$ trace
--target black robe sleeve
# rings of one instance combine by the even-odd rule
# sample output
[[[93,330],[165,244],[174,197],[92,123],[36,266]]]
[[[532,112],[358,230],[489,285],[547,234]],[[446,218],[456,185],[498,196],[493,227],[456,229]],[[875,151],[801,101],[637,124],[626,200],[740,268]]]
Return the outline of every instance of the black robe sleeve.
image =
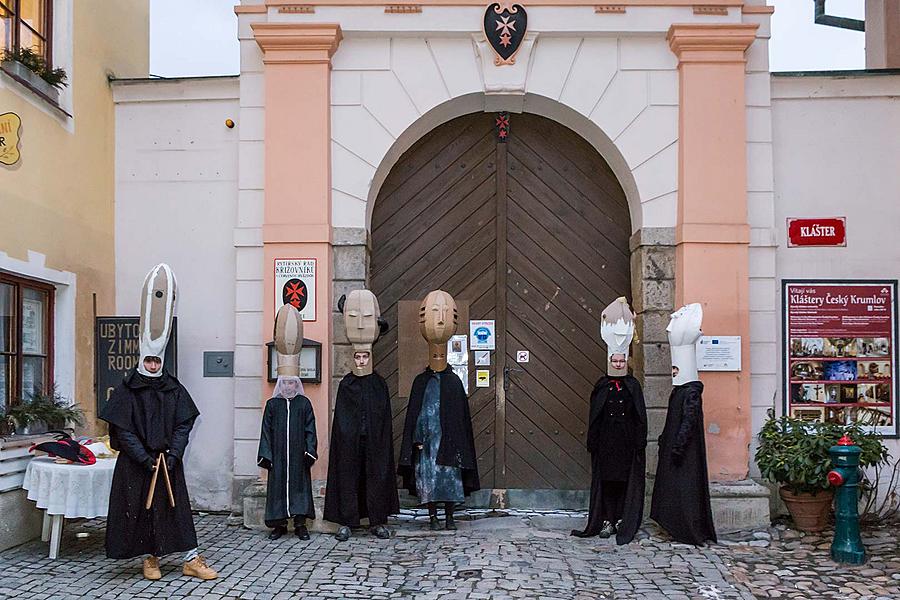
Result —
[[[273,465],[273,461],[271,441],[273,420],[272,411],[268,402],[266,403],[261,426],[257,465],[265,469],[271,469]]]
[[[111,428],[111,441],[114,437],[116,441],[114,448],[123,452],[138,464],[146,466],[154,460],[146,450],[141,442],[135,434],[127,429],[123,429],[113,425]]]
[[[317,438],[315,416],[310,402],[307,400],[305,409],[306,413],[305,420],[305,439],[306,445],[305,452],[307,459],[307,463],[310,467],[318,458],[317,449]]]
[[[684,401],[682,418],[673,443],[671,451],[675,461],[680,460],[683,456],[687,445],[695,434],[696,430],[701,418],[701,401],[699,393],[691,387]]]

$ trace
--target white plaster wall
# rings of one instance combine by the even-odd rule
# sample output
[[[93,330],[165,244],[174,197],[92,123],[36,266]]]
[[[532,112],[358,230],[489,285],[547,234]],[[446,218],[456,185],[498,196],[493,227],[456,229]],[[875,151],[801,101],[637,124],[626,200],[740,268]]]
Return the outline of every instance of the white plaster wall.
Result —
[[[231,508],[233,461],[233,378],[203,378],[203,351],[229,351],[235,349],[235,253],[233,239],[238,200],[238,130],[225,128],[225,119],[238,117],[238,78],[207,79],[128,81],[114,83],[116,127],[116,310],[119,315],[139,315],[139,294],[146,272],[159,261],[172,265],[178,279],[178,378],[190,392],[201,413],[195,425],[185,459],[186,476],[193,503],[197,508],[219,510]]]
[[[239,147],[237,218],[234,226],[235,270],[235,349],[233,470],[235,477],[246,483],[255,481],[259,474],[256,458],[262,413],[263,365],[263,336],[262,332],[264,287],[262,229],[264,205],[264,163],[265,94],[262,52],[254,38],[250,25],[254,22],[266,21],[266,14],[242,14],[239,20],[238,34],[241,51],[241,67],[239,105]],[[240,504],[239,492],[241,487],[236,482],[234,503]]]
[[[855,76],[816,76],[796,77],[776,76],[772,77],[772,109],[774,140],[775,209],[778,285],[767,293],[777,298],[778,306],[775,328],[778,333],[776,406],[780,415],[782,406],[781,365],[782,348],[781,329],[780,280],[796,278],[900,279],[900,247],[898,243],[900,171],[898,164],[900,147],[900,75],[860,74]],[[843,248],[788,248],[786,222],[788,217],[827,217],[842,216],[847,217],[847,246]],[[889,439],[888,445],[895,459],[900,455],[900,442]]]
[[[675,58],[662,35],[645,35],[634,37],[538,35],[529,52],[520,51],[516,67],[496,67],[488,60],[483,60],[471,35],[433,37],[347,37],[335,53],[332,85],[333,221],[337,227],[365,227],[378,186],[401,153],[417,139],[442,122],[474,110],[503,110],[536,112],[567,124],[595,145],[617,172],[632,205],[632,227],[672,227],[675,223],[677,175],[678,84]],[[489,93],[500,87],[508,93]]]
[[[771,87],[770,83],[768,46],[770,36],[769,15],[745,15],[744,22],[759,24],[756,39],[746,53],[746,69],[747,185],[747,205],[750,234],[749,262],[750,356],[743,360],[749,360],[751,393],[751,417],[752,429],[750,475],[758,478],[759,472],[752,457],[758,445],[756,435],[767,417],[767,410],[773,405],[778,379],[777,317],[778,301],[772,291],[777,287],[774,191]]]

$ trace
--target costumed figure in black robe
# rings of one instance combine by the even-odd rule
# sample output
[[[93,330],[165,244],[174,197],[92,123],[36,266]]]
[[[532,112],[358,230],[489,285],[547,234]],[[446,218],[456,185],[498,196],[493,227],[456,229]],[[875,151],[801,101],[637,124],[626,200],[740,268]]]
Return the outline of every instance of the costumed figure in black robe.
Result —
[[[292,304],[284,304],[276,314],[274,335],[277,363],[277,380],[273,396],[266,403],[262,420],[257,464],[268,471],[265,522],[272,530],[268,538],[275,541],[287,532],[287,519],[292,517],[295,535],[302,540],[310,540],[306,519],[315,519],[310,468],[317,459],[317,438],[315,418],[311,403],[303,393],[299,363],[303,339],[303,322],[300,314]]]
[[[701,334],[702,308],[700,304],[690,304],[674,313],[667,329],[672,355],[672,374],[674,387],[670,396],[665,426],[659,440],[659,457],[651,507],[651,517],[677,541],[697,545],[717,540],[710,504],[704,422],[702,408],[702,386],[697,369],[695,345]]]
[[[114,390],[99,417],[109,423],[111,447],[119,451],[111,488],[106,529],[106,553],[109,558],[123,559],[144,555],[143,576],[151,581],[161,579],[159,557],[175,552],[184,552],[183,574],[206,580],[217,578],[217,574],[198,553],[198,546],[184,474],[183,461],[191,430],[199,412],[187,390],[163,368],[163,360],[170,335],[175,308],[176,284],[174,275],[169,265],[161,264],[153,268],[145,279],[142,295],[140,322],[140,354],[137,365]]]
[[[457,529],[453,516],[454,506],[463,502],[466,496],[480,489],[471,419],[467,397],[461,381],[447,362],[447,341],[456,331],[458,316],[455,301],[448,293],[438,290],[430,292],[420,307],[420,331],[429,343],[429,367],[415,378],[410,392],[400,453],[398,471],[403,478],[406,489],[428,507],[431,530],[441,529],[437,514],[438,502],[444,505],[446,530]]]
[[[344,318],[346,332],[354,353],[354,368],[340,382],[333,414],[324,515],[324,519],[341,525],[336,536],[339,541],[349,540],[352,527],[359,527],[361,519],[368,518],[371,533],[384,540],[392,536],[387,524],[389,515],[400,512],[395,473],[390,396],[385,380],[373,368],[372,343],[387,330],[387,322],[381,319],[377,299],[370,290],[353,290],[346,299],[343,295],[338,304]]]
[[[615,533],[618,545],[629,543],[634,537],[642,521],[644,505],[647,425],[646,410],[641,386],[636,379],[627,373],[627,360],[634,330],[633,316],[625,298],[621,297],[608,306],[601,315],[600,332],[608,351],[608,374],[599,379],[592,392],[588,427],[587,448],[591,454],[592,476],[588,525],[583,531],[573,531],[572,535],[583,537],[598,536],[606,539]]]

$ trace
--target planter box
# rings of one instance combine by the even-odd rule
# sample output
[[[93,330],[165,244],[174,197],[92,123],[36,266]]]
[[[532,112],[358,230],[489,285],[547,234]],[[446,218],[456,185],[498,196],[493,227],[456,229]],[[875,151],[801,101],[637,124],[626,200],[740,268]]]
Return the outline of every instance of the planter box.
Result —
[[[59,90],[49,84],[23,64],[16,61],[2,61],[0,64],[0,69],[11,77],[35,92],[46,100],[57,106],[59,105]]]

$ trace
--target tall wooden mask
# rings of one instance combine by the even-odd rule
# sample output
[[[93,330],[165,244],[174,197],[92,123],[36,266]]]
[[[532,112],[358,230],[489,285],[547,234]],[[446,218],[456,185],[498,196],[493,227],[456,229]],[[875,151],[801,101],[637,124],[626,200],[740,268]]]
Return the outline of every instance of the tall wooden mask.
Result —
[[[378,337],[381,329],[379,323],[380,311],[377,299],[371,290],[352,290],[341,306],[343,314],[347,338],[351,343],[354,354],[354,365],[352,369],[353,373],[358,376],[363,376],[371,374],[373,370],[372,346]]]
[[[458,311],[455,301],[449,293],[441,290],[436,290],[429,293],[423,301],[420,307],[419,323],[422,336],[432,345],[445,344],[456,331],[458,323]]]
[[[299,312],[292,304],[283,304],[276,314],[274,329],[274,336],[277,364],[277,376],[300,376],[300,356],[303,340],[303,322]]]

